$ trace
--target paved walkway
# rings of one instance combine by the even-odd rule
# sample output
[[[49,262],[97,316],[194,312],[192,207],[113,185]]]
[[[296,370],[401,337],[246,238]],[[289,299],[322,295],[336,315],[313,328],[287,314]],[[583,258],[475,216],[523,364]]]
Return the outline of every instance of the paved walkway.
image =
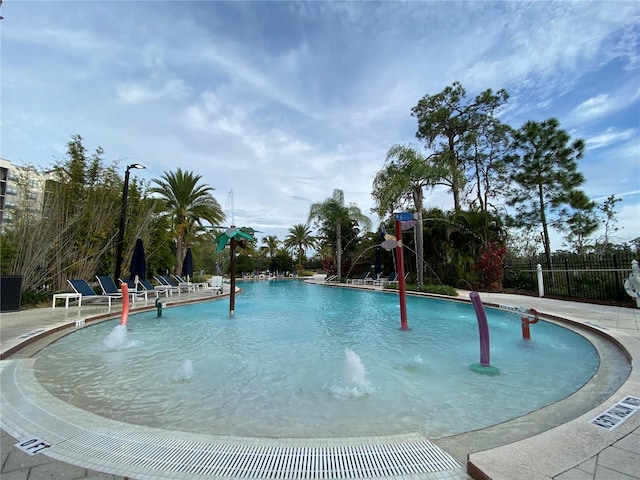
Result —
[[[480,448],[470,450],[468,469],[474,478],[526,480],[550,479],[563,480],[621,480],[640,479],[640,413],[633,414],[612,431],[589,424],[590,420],[612,407],[626,396],[640,397],[640,373],[638,366],[640,355],[640,309],[615,307],[511,295],[482,293],[481,297],[485,305],[507,305],[535,309],[545,314],[582,324],[597,332],[605,333],[624,349],[632,360],[632,371],[627,381],[607,401],[569,422],[537,435],[484,451]],[[38,337],[91,317],[117,313],[117,306],[110,312],[103,306],[84,304],[81,308],[75,307],[42,308],[2,314],[0,318],[0,353],[3,359],[13,352],[11,358],[25,358],[34,354],[39,347]],[[2,480],[79,479],[120,479],[124,478],[95,471],[58,461],[40,453],[30,457],[13,446],[18,441],[3,430],[0,447]],[[174,297],[171,301],[198,301],[212,294],[193,293]],[[415,478],[465,479],[466,475]],[[469,292],[460,291],[460,298],[468,298]],[[151,299],[146,308],[154,308]],[[29,346],[21,348],[27,342],[34,342]],[[139,309],[144,303],[137,303]]]

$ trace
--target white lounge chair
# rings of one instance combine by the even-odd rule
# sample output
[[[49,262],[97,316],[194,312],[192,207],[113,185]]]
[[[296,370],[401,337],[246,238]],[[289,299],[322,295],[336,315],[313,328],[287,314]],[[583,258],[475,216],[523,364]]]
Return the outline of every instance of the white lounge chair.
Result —
[[[205,291],[210,290],[211,290],[217,294],[223,293],[223,277],[221,276],[212,276],[204,287]]]

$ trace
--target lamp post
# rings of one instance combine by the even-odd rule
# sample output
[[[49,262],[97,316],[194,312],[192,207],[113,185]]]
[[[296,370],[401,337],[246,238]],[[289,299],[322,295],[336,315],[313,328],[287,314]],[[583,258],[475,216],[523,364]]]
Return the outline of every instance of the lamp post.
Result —
[[[137,163],[127,166],[125,173],[120,216],[119,226],[116,247],[116,262],[114,278],[116,285],[121,274],[121,267],[123,251],[123,244],[125,225],[126,209],[128,193],[129,174],[131,169],[145,169],[145,166]]]

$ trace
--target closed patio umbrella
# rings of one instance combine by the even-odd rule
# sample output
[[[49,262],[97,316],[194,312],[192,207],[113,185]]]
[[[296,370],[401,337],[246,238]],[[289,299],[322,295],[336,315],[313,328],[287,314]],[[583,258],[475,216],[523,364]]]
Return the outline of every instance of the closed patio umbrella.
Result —
[[[382,272],[382,257],[381,259],[382,251],[382,246],[377,246],[375,254],[375,262],[374,267],[375,279],[378,280],[380,279],[380,275]],[[380,237],[381,241],[384,241],[386,232],[383,224],[380,233]]]
[[[146,280],[146,261],[144,248],[142,239],[138,238],[135,245],[130,266],[130,280],[135,281],[137,276],[139,280]]]
[[[188,247],[185,256],[182,267],[181,276],[186,277],[188,282],[193,275],[193,262],[191,249],[192,248]]]

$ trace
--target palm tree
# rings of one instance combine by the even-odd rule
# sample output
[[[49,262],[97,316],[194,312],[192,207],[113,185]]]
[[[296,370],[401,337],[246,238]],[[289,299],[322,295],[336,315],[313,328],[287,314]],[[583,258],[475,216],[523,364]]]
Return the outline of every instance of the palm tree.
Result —
[[[260,248],[261,252],[267,253],[270,258],[273,258],[277,253],[280,243],[281,243],[277,236],[269,235],[270,236],[265,236],[262,240],[263,247]]]
[[[285,247],[297,251],[297,268],[299,272],[302,268],[302,260],[305,255],[306,250],[314,247],[316,243],[316,239],[312,234],[308,224],[297,224],[289,229],[289,233],[284,240]]]
[[[342,234],[341,227],[343,222],[349,223],[354,222],[368,230],[371,228],[371,220],[354,204],[345,205],[343,191],[339,189],[335,189],[332,196],[323,202],[315,203],[311,205],[308,218],[309,222],[315,219],[319,223],[323,223],[335,225],[336,237],[336,252],[337,274],[338,278],[341,278],[342,244]]]
[[[424,249],[422,215],[424,195],[423,188],[433,188],[441,179],[443,175],[442,171],[431,163],[429,158],[427,158],[414,148],[407,145],[396,144],[389,149],[387,153],[385,167],[377,173],[374,179],[372,195],[376,202],[376,211],[382,217],[404,204],[411,203],[417,215],[416,233],[417,275],[418,286],[423,284],[424,260]]]
[[[164,204],[164,214],[170,217],[171,221],[172,234],[176,242],[176,262],[174,267],[176,274],[182,263],[184,248],[192,238],[193,233],[198,227],[202,227],[202,220],[206,220],[214,226],[224,221],[225,216],[219,203],[211,194],[214,188],[208,185],[197,184],[202,177],[191,172],[182,171],[179,167],[175,173],[165,171],[161,179],[151,180],[158,186],[150,188],[149,192],[159,194]]]

